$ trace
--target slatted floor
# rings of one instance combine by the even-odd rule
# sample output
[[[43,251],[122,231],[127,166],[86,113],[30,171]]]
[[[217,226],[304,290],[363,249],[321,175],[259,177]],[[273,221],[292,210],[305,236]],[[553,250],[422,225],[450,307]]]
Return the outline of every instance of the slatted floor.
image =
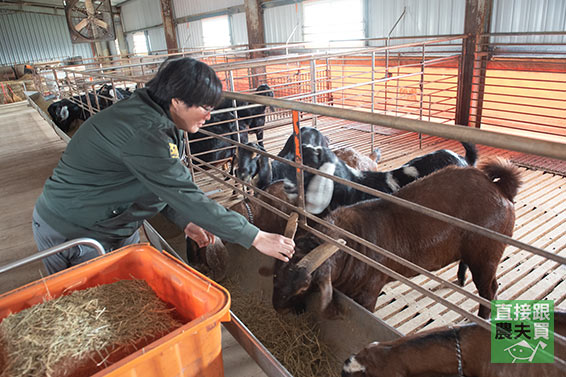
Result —
[[[566,178],[561,175],[521,166],[522,176],[524,183],[516,199],[516,224],[513,238],[566,257],[566,218],[563,214],[566,209]],[[507,247],[498,269],[499,299],[553,299],[557,308],[566,309],[566,266],[513,247]],[[460,315],[402,283],[392,282],[385,287],[377,303],[375,315],[405,334],[459,322],[463,319]],[[421,138],[410,133],[379,129],[375,135],[375,145],[381,149],[382,155],[379,165],[381,170],[388,170],[399,166],[412,158],[438,149],[447,148],[463,154],[464,150],[459,142],[425,135]],[[371,152],[370,133],[361,130],[365,128],[343,120],[317,118],[317,128],[330,139],[332,148],[350,146],[365,154]],[[417,276],[412,280],[472,313],[477,313],[477,303],[422,276]],[[266,131],[265,144],[268,151],[277,154],[292,131],[291,125]],[[530,161],[519,153],[482,146],[478,146],[480,158],[496,155],[511,159],[520,165]],[[204,190],[219,190],[218,182],[212,180],[201,173],[197,173],[197,181]],[[456,264],[438,270],[436,274],[449,281],[456,281]],[[230,188],[212,196],[227,205],[234,200]],[[469,273],[465,290],[477,293]],[[302,121],[301,126],[311,125],[311,121]]]

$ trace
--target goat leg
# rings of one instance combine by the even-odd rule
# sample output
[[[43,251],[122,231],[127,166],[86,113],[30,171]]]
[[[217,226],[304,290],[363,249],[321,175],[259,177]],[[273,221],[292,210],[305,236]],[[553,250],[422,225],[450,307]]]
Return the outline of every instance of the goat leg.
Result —
[[[322,314],[325,318],[332,319],[338,319],[343,317],[342,310],[336,301],[333,297],[333,290],[331,278],[331,274],[325,274],[322,279],[318,281],[318,286],[320,290],[320,310]]]

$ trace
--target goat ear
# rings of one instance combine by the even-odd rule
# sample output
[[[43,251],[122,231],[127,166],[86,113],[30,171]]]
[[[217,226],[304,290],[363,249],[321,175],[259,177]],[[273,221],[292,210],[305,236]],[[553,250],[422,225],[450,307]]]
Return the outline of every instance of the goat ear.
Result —
[[[306,209],[309,213],[318,214],[322,213],[330,204],[332,201],[334,190],[334,181],[328,178],[319,175],[315,175],[308,184],[307,191],[305,195]],[[328,174],[334,174],[336,166],[332,163],[324,163],[319,170]]]
[[[311,251],[306,255],[297,263],[297,267],[306,269],[307,273],[311,274],[319,267],[339,249],[339,247],[333,244],[327,242],[317,247]],[[337,242],[345,246],[346,241],[342,239],[338,239]]]
[[[268,157],[264,156],[259,156],[258,166],[259,174],[258,172],[259,179],[258,177],[257,187],[263,188],[270,184],[273,180],[273,176],[271,162]]]
[[[261,266],[258,270],[258,272],[261,276],[268,277],[272,277],[274,273],[274,266],[269,267],[265,266]]]

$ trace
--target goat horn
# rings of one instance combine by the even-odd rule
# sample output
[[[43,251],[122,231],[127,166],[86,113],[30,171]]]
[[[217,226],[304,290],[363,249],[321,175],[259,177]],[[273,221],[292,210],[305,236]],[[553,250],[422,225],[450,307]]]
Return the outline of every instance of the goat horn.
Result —
[[[297,263],[297,267],[306,269],[309,274],[313,272],[337,251],[339,250],[339,246],[327,242],[317,247],[311,251],[306,255]],[[336,241],[342,245],[346,245],[346,241],[342,239],[339,239]]]
[[[284,236],[293,239],[297,230],[299,214],[295,212],[292,212],[289,217],[284,233]]]

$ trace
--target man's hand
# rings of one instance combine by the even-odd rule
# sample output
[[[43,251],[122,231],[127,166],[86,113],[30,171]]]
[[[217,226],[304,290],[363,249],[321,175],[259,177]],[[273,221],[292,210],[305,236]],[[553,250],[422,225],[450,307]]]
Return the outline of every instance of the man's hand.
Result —
[[[196,242],[199,248],[205,247],[214,242],[214,235],[193,223],[189,223],[184,230],[185,236],[191,239]]]
[[[257,250],[264,254],[281,260],[287,262],[291,259],[294,253],[294,248],[295,244],[293,240],[278,234],[264,232],[260,230],[252,244]]]

